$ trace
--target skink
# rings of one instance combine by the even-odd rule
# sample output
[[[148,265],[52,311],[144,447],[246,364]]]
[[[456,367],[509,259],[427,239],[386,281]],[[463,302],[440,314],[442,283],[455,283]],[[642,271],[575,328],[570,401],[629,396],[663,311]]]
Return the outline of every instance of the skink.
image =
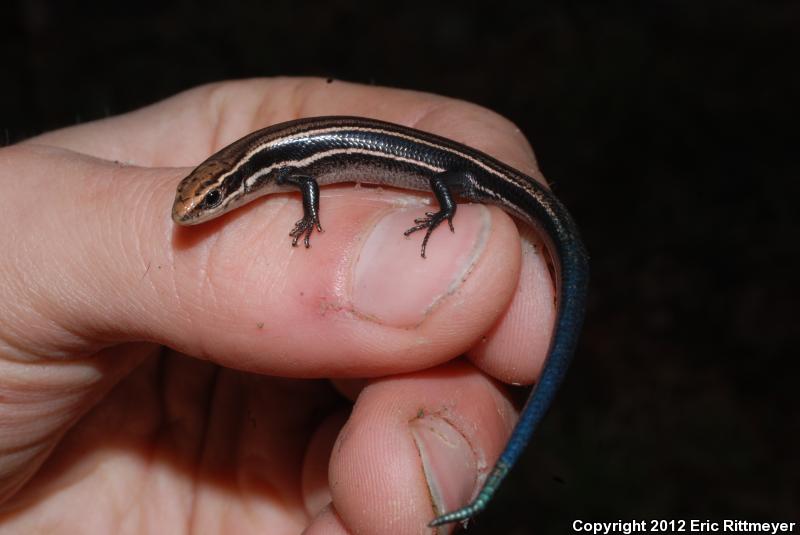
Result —
[[[304,215],[290,231],[293,246],[302,238],[307,248],[313,229],[322,230],[319,217],[319,186],[342,182],[356,182],[433,192],[440,208],[415,221],[405,234],[426,230],[420,250],[423,257],[432,231],[446,220],[452,230],[457,197],[470,201],[497,205],[522,221],[540,230],[553,262],[556,282],[557,314],[545,364],[506,446],[480,490],[470,503],[455,511],[440,515],[430,522],[431,527],[468,519],[485,508],[520,455],[548,409],[565,374],[575,348],[583,319],[588,282],[588,258],[572,218],[559,200],[535,180],[477,150],[439,136],[399,125],[359,117],[319,117],[292,121],[268,127],[249,134],[214,154],[192,171],[178,186],[172,213],[173,220],[180,225],[193,225],[210,220],[264,195],[297,190],[301,191]]]

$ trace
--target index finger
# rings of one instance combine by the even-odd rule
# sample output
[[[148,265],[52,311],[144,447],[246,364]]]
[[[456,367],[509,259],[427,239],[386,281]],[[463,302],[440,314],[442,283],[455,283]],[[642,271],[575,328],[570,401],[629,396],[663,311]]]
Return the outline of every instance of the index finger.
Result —
[[[102,158],[140,166],[194,166],[222,147],[252,131],[268,125],[303,117],[326,115],[359,115],[397,123],[442,135],[483,151],[543,182],[532,149],[518,128],[509,121],[485,108],[465,102],[427,93],[313,78],[275,78],[213,83],[189,90],[160,102],[126,114],[43,134],[27,142],[52,145]],[[511,305],[482,344],[472,350],[469,355],[481,369],[506,382],[529,383],[534,380],[544,358],[554,315],[553,301],[554,291],[545,259],[539,252],[535,232],[523,233],[523,274]]]
[[[165,166],[170,167],[194,166],[217,150],[248,133],[268,125],[303,117],[330,115],[355,115],[379,119],[421,129],[447,137],[482,150],[543,182],[530,145],[517,127],[502,117],[476,105],[428,93],[312,78],[275,78],[213,83],[189,90],[155,104],[122,115],[45,133],[26,142],[53,145],[105,159],[151,167]]]

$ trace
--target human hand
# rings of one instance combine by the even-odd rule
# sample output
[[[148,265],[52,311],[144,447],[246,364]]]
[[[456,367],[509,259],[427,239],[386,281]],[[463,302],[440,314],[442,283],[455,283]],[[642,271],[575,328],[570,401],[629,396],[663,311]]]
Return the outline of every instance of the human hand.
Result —
[[[419,258],[419,237],[402,238],[402,231],[426,210],[423,195],[347,185],[323,188],[320,213],[326,232],[312,236],[312,249],[292,248],[287,234],[302,211],[297,195],[273,196],[195,228],[175,228],[169,215],[175,187],[189,169],[226,144],[257,128],[294,118],[321,115],[363,115],[419,128],[474,146],[539,179],[531,148],[513,125],[483,108],[433,95],[309,79],[277,79],[222,83],[201,87],[132,113],[52,132],[0,151],[0,209],[5,223],[0,256],[0,531],[133,532],[420,533],[438,512],[453,510],[467,502],[503,447],[517,416],[501,382],[531,383],[544,360],[554,314],[552,282],[532,231],[523,231],[522,248],[513,221],[496,207],[460,205],[454,232],[434,231],[425,261]],[[356,401],[350,413],[336,390]]]

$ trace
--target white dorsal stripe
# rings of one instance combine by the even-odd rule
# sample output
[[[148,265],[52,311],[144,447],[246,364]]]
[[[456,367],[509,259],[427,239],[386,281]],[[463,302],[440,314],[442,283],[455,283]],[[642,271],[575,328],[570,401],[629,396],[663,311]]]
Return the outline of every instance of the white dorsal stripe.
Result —
[[[308,130],[294,134],[276,138],[255,145],[242,156],[231,169],[219,177],[218,183],[222,183],[226,178],[236,172],[254,157],[261,152],[310,137],[321,136],[343,132],[361,132],[375,134],[381,134],[406,140],[452,154],[464,159],[493,175],[510,182],[532,194],[536,193],[534,186],[527,180],[521,181],[516,177],[495,168],[481,159],[451,147],[440,144],[412,135],[388,129],[350,125],[339,125]],[[302,167],[322,158],[337,154],[345,153],[350,154],[359,153],[372,155],[409,163],[427,168],[435,172],[441,172],[446,170],[417,160],[396,155],[387,155],[384,151],[377,150],[361,149],[352,147],[334,149],[323,151],[300,160],[286,160],[258,170],[243,181],[239,191],[244,192],[245,183],[250,186],[260,177],[281,166],[293,166]]]
[[[348,148],[338,148],[317,152],[305,158],[297,160],[285,160],[257,170],[243,181],[241,186],[246,188],[251,186],[262,176],[268,174],[275,169],[290,166],[302,168],[312,164],[319,160],[338,155],[343,155],[358,154],[381,157],[386,157],[385,153],[379,150],[374,150],[350,147]],[[392,160],[416,165],[437,173],[442,173],[445,169],[438,166],[431,165],[414,159],[397,156],[392,156]]]

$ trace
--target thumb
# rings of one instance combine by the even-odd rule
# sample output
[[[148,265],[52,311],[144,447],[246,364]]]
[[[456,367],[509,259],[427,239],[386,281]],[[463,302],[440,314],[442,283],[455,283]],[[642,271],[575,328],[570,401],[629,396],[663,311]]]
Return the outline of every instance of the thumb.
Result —
[[[163,176],[180,176],[180,171],[130,167],[57,148],[27,144],[9,147],[0,151],[0,210],[6,223],[5,232],[0,236],[2,285],[0,297],[5,306],[1,317],[5,341],[25,358],[52,359],[87,355],[113,344],[131,341],[157,341],[158,335],[154,325],[161,320],[157,304],[163,302],[161,291],[149,281],[148,272],[167,266],[170,254],[169,235],[163,225],[157,225],[159,207],[153,206],[153,199],[163,197],[168,191]]]
[[[289,247],[288,231],[302,211],[294,196],[278,196],[252,204],[207,224],[190,228],[175,228],[169,215],[175,187],[187,170],[130,167],[51,147],[27,145],[4,148],[0,162],[0,209],[11,226],[1,236],[3,278],[4,332],[8,344],[29,357],[75,357],[126,341],[156,342],[239,369],[293,376],[362,376],[408,371],[448,360],[471,346],[505,309],[515,288],[520,258],[515,225],[503,212],[480,205],[462,207],[457,217],[455,234],[440,230],[431,237],[428,259],[418,257],[419,240],[402,238],[402,231],[426,209],[420,195],[347,186],[324,189],[320,210],[328,231],[315,235],[312,250]],[[24,176],[24,187],[15,187]]]
[[[290,248],[287,233],[300,214],[300,205],[287,195],[251,205],[201,227],[175,230],[169,215],[175,187],[187,170],[132,167],[52,147],[25,144],[0,149],[0,210],[7,225],[0,237],[0,447],[0,460],[0,502],[28,478],[72,423],[142,359],[166,345],[237,369],[293,376],[369,376],[420,369],[448,359],[466,350],[487,331],[512,298],[520,259],[515,225],[501,210],[463,206],[456,221],[457,233],[434,232],[427,261],[419,258],[417,239],[402,240],[402,230],[425,211],[421,197],[404,193],[343,187],[324,190],[321,211],[328,232],[315,236],[313,251]]]
[[[147,340],[143,333],[131,334],[120,320],[120,309],[136,310],[135,292],[129,291],[137,277],[132,272],[125,277],[123,266],[136,256],[136,240],[111,230],[121,219],[111,200],[118,191],[120,203],[137,202],[135,188],[115,188],[126,173],[121,166],[58,149],[20,144],[0,150],[0,213],[5,226],[0,236],[0,417],[0,504],[11,495],[35,472],[69,427],[138,363],[159,350],[159,345],[135,340]]]
[[[66,430],[123,376],[163,344],[237,369],[295,376],[365,376],[420,369],[462,353],[490,327],[512,297],[519,263],[519,246],[508,246],[517,238],[514,223],[499,210],[465,206],[458,214],[456,235],[440,231],[431,238],[429,260],[418,258],[419,241],[402,239],[402,230],[425,210],[417,195],[346,187],[324,190],[321,209],[328,232],[316,236],[312,251],[290,248],[287,233],[301,209],[291,196],[269,199],[197,228],[175,230],[169,215],[175,187],[187,171],[126,166],[57,148],[27,144],[0,149],[0,210],[7,225],[0,237],[0,437],[0,501],[12,494],[37,468]]]

